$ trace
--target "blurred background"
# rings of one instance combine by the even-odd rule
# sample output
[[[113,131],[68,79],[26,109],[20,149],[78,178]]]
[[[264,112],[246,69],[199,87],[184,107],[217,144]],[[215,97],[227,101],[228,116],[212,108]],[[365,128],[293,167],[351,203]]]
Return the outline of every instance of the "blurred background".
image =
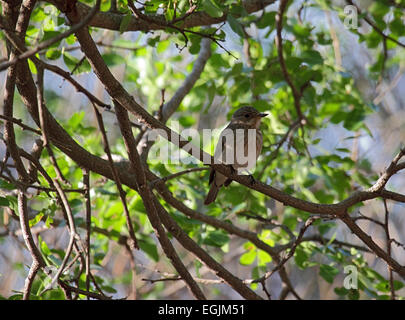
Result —
[[[324,63],[331,63],[344,74],[353,79],[355,89],[374,111],[367,113],[362,121],[368,129],[347,130],[342,123],[330,122],[312,131],[312,140],[321,139],[316,145],[309,142],[308,150],[312,157],[335,152],[340,149],[356,162],[366,161],[371,172],[378,174],[388,165],[405,141],[405,56],[404,49],[397,47],[388,51],[388,60],[382,77],[371,69],[381,51],[381,46],[370,48],[365,41],[360,42],[358,35],[345,27],[339,13],[333,10],[324,10],[310,1],[295,1],[288,11],[288,18],[295,18],[300,10],[302,19],[312,26],[314,32],[323,31],[332,42],[330,46],[319,46],[319,52],[327,58]],[[93,32],[92,36],[104,54],[114,52],[121,56],[122,61],[117,61],[117,56],[111,56],[111,69],[116,77],[136,99],[151,112],[156,111],[161,96],[161,89],[165,87],[167,100],[191,69],[192,63],[196,58],[196,52],[190,53],[190,47],[179,52],[171,38],[159,30],[153,33],[129,32],[121,34],[107,30]],[[133,260],[125,247],[116,241],[103,238],[99,249],[105,252],[94,270],[94,274],[104,279],[104,289],[111,288],[110,293],[114,298],[187,299],[192,297],[182,281],[147,281],[169,276],[174,270],[165,258],[155,262],[150,255],[163,255],[159,247],[148,255],[141,251],[136,251]],[[203,87],[204,81],[214,73],[215,64],[208,64],[202,77],[203,81],[197,82],[195,91],[185,99],[180,110],[172,117],[183,125],[199,129],[210,128],[221,128],[227,124],[229,113],[236,105],[229,96],[232,92],[219,93],[214,90],[224,86],[215,79]],[[0,225],[0,295],[7,298],[22,289],[31,260],[19,230],[19,223],[6,214],[7,207],[0,207],[2,221]],[[86,98],[76,92],[69,83],[47,71],[45,75],[46,97],[48,105],[56,118],[71,125],[76,122],[86,128],[97,127],[95,117]],[[345,275],[342,270],[330,283],[320,276],[319,266],[299,268],[292,258],[286,267],[296,290],[303,299],[335,299],[340,298],[333,289],[342,286]],[[231,236],[226,250],[210,247],[206,250],[215,257],[223,260],[222,264],[232,272],[242,278],[250,278],[252,266],[240,264],[241,256],[246,253],[245,240]],[[243,41],[227,23],[222,28],[227,38],[222,45],[238,57],[237,61],[218,47],[214,59],[220,57],[231,66],[240,63],[247,69],[252,67],[250,59],[246,54],[247,40]],[[34,235],[44,240],[49,248],[66,249],[69,237],[68,231],[62,227],[47,229],[43,221],[33,227]],[[405,205],[388,201],[391,237],[405,244]],[[245,29],[247,33],[260,44],[261,55],[265,56],[274,49],[275,29],[261,28],[253,24]],[[74,78],[101,100],[109,102],[109,98],[100,82],[93,73],[83,72]],[[112,113],[102,112],[115,153],[125,154],[118,126]],[[359,224],[380,247],[385,248],[385,235],[381,226],[368,220],[358,220]],[[382,201],[369,201],[355,212],[383,222],[384,208]],[[335,227],[323,235],[329,238],[333,236],[342,241],[364,246],[342,223],[337,222]],[[229,299],[240,299],[239,295],[226,285],[215,283],[206,285],[210,288],[208,298]],[[52,62],[65,69],[69,58],[75,61],[83,57],[77,44],[64,43],[66,54]],[[372,254],[364,253],[364,258],[370,267],[386,277],[388,272],[386,264]],[[15,94],[15,117],[34,127],[34,123],[27,114],[19,96]],[[402,172],[390,178],[386,189],[404,193],[405,180]],[[183,262],[191,268],[196,265],[195,257],[173,240],[174,245],[181,253]],[[31,148],[35,137],[29,138],[17,127],[16,132],[19,145],[27,150]],[[268,199],[265,205],[271,209],[271,216],[283,216],[285,207]],[[269,289],[276,298],[281,291],[281,282],[278,275],[271,278],[268,284]],[[405,265],[404,247],[392,244],[392,255],[400,264]],[[203,266],[198,266],[198,278],[215,279],[211,272]],[[49,4],[44,26],[56,19],[56,10]],[[368,34],[372,28],[359,18],[358,33]],[[94,147],[87,141],[90,151],[99,152],[102,143],[94,137]],[[198,97],[203,101],[198,112],[189,113]],[[0,95],[3,96],[6,71],[0,74]],[[3,40],[0,44],[0,57],[3,61],[7,56],[5,45]],[[101,188],[107,182],[96,176],[91,183]],[[361,9],[367,11],[374,1],[361,1]],[[319,253],[312,256],[311,261],[325,261],[326,257]],[[0,159],[5,157],[5,145],[0,143]],[[128,194],[131,204],[136,206],[139,199]],[[333,5],[343,8],[346,2],[333,0]],[[277,3],[266,8],[266,12],[277,11]],[[82,144],[81,130],[77,135],[73,130],[72,135]],[[155,48],[149,45],[157,36],[160,40]],[[77,218],[84,217],[83,209],[77,208]],[[274,178],[266,181],[278,188],[278,182]],[[201,189],[205,188],[208,180],[206,174]],[[285,127],[272,133],[279,134],[285,131]],[[60,212],[55,215],[54,220],[62,218]],[[196,209],[205,210],[200,202]],[[63,155],[59,153],[58,160],[63,161]],[[154,233],[148,233],[154,243]],[[245,71],[240,77],[249,77]],[[105,205],[104,210],[114,210]],[[126,229],[122,223],[122,235]],[[404,294],[404,290],[399,290],[398,294]],[[92,195],[97,198],[97,190]],[[44,210],[39,206],[38,211]]]

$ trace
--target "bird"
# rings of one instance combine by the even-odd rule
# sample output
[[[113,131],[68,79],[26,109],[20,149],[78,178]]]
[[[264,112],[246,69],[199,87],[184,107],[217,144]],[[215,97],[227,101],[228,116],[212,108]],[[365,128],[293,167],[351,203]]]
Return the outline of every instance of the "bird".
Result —
[[[230,123],[221,133],[216,146],[214,154],[214,162],[229,165],[233,172],[237,170],[238,174],[243,170],[247,171],[255,166],[257,159],[261,153],[263,142],[263,137],[260,129],[261,119],[269,114],[262,113],[251,106],[243,106],[233,113]],[[203,204],[208,205],[215,201],[219,190],[223,186],[228,186],[233,180],[229,178],[211,168],[209,179],[210,189]],[[251,177],[253,180],[253,176],[249,174]]]

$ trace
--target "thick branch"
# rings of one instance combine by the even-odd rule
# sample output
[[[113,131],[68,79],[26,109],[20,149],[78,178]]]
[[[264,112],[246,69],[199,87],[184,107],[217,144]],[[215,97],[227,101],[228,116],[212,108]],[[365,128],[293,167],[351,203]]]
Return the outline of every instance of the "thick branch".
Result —
[[[124,14],[109,12],[98,12],[90,21],[89,26],[112,30],[119,31],[123,20],[125,16]],[[163,30],[165,29],[164,25],[168,23],[164,15],[159,14],[157,15],[150,15],[152,20],[156,21],[156,23],[152,23],[141,19],[137,19],[134,15],[130,20],[126,29],[126,31],[140,31]],[[217,24],[226,21],[227,17],[227,13],[218,18],[214,18],[203,11],[194,11],[183,20],[182,28],[187,28]],[[263,9],[267,6],[275,2],[275,0],[245,0],[241,2],[247,13],[252,13]],[[79,15],[84,16],[92,9],[84,3],[78,2],[76,6]],[[55,5],[63,12],[67,10],[65,1],[61,0],[46,0]]]
[[[68,30],[50,39],[39,44],[39,45],[32,49],[24,52],[19,55],[14,57],[8,61],[0,65],[0,71],[4,70],[10,66],[15,64],[19,61],[24,60],[33,56],[40,51],[49,47],[53,44],[67,37],[86,25],[99,9],[100,3],[101,0],[97,0],[96,4],[89,12],[80,22],[73,26]],[[0,15],[0,28],[6,28],[7,24],[3,22],[5,21]]]
[[[127,111],[117,103],[115,103],[117,119],[118,120],[132,168],[134,170],[139,193],[142,199],[149,219],[154,229],[158,239],[165,253],[181,276],[187,284],[191,291],[197,299],[206,300],[205,296],[184,265],[181,261],[165,232],[161,224],[154,202],[155,198],[147,182],[143,168],[143,166],[136,148],[135,140],[132,134],[132,132]]]

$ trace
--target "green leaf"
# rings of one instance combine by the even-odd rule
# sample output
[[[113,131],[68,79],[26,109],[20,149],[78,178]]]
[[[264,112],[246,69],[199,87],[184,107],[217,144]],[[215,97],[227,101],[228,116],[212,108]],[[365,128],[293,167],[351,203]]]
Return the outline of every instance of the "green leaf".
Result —
[[[228,242],[229,242],[229,235],[223,231],[221,230],[216,230],[214,231],[208,232],[207,236],[203,239],[203,244],[204,244],[217,247],[221,247]]]
[[[360,296],[359,291],[359,290],[354,289],[350,289],[348,294],[348,298],[351,300],[358,300]]]
[[[45,32],[44,30],[44,35],[42,40],[45,41],[49,40],[56,37],[57,36],[61,33],[60,31],[46,30]],[[60,40],[50,46],[51,47],[58,47],[61,41],[62,40]]]
[[[66,43],[69,45],[73,45],[77,40],[74,34],[72,34],[66,38],[65,39]]]
[[[349,292],[349,290],[343,287],[336,287],[338,288],[334,288],[334,292],[339,296],[346,296]]]
[[[0,206],[8,207],[10,204],[9,200],[8,199],[4,197],[0,197]]]
[[[103,287],[102,285],[102,290],[108,293],[115,293],[117,292],[116,289],[112,288],[114,287],[104,285]]]
[[[405,28],[404,24],[401,19],[402,18],[398,17],[394,19],[389,23],[389,27],[392,33],[397,36],[399,37],[404,36],[404,32]]]
[[[131,20],[132,16],[131,14],[126,14],[122,19],[119,27],[119,31],[121,34],[127,31],[129,24]]]
[[[382,281],[375,285],[375,287],[378,291],[383,292],[390,292],[390,285],[389,281],[385,280],[386,281]],[[397,280],[394,280],[394,290],[396,291],[402,289],[404,286],[405,285],[401,282]]]
[[[51,250],[50,250],[45,241],[41,240],[43,239],[39,237],[40,248],[42,253],[46,256],[50,255],[51,254]]]
[[[303,38],[307,38],[310,36],[311,32],[311,28],[308,27],[297,23],[293,25],[292,32],[297,36]]]
[[[217,18],[221,17],[223,14],[222,10],[217,4],[214,0],[205,0],[203,3],[203,9],[206,13],[212,17]]]
[[[85,114],[85,112],[83,111],[79,112],[77,112],[73,114],[71,118],[69,119],[68,124],[72,130],[78,129],[77,128],[82,122],[84,118]]]
[[[82,60],[75,57],[68,52],[64,52],[63,55],[63,59],[70,72],[74,72],[74,74],[78,74],[90,72],[91,71],[91,67],[87,60],[86,59]]]
[[[265,266],[272,261],[272,259],[270,255],[266,252],[262,250],[258,250],[257,257],[258,255],[258,265],[261,266]]]
[[[52,48],[46,51],[46,55],[45,55],[47,59],[54,60],[58,59],[61,55],[61,50],[57,48]]]
[[[307,267],[309,256],[305,250],[303,250],[302,246],[298,246],[295,252],[294,257],[295,262],[299,268],[304,269]]]
[[[274,27],[275,25],[275,18],[277,14],[277,12],[275,11],[271,11],[269,12],[265,12],[263,16],[257,23],[257,27],[261,29],[268,27]]]
[[[242,25],[239,22],[236,18],[229,14],[227,16],[227,20],[232,30],[241,37],[243,38],[244,37],[244,33]]]
[[[328,283],[332,283],[336,275],[339,274],[339,270],[336,268],[335,267],[324,264],[321,264],[320,267],[320,276],[322,276]]]
[[[31,73],[36,74],[37,74],[37,69],[35,65],[30,58],[29,60],[28,58],[28,62],[29,68],[31,72]]]
[[[310,65],[324,64],[323,63],[323,59],[321,55],[318,51],[312,50],[306,50],[308,51],[304,51],[301,55],[301,58]]]
[[[252,249],[242,255],[239,260],[240,264],[243,265],[250,265],[254,262],[256,258],[257,252],[255,249]]]
[[[7,196],[5,197],[9,202],[8,207],[12,209],[14,212],[18,213],[18,206],[17,197],[15,196]]]
[[[171,42],[167,40],[163,40],[165,41],[159,41],[156,47],[156,51],[159,55],[160,54],[167,50],[167,49],[170,45]]]
[[[158,253],[156,245],[145,241],[139,241],[139,243],[138,243],[141,250],[145,252],[150,258],[156,262],[160,261],[159,260],[159,253]]]
[[[29,221],[29,224],[30,228],[31,228],[41,221],[42,217],[43,219],[44,214],[40,212],[41,213],[39,213],[33,218]]]
[[[192,116],[182,116],[179,118],[179,122],[181,125],[182,126],[186,128],[191,126],[196,123],[196,118]]]
[[[125,60],[121,55],[114,53],[107,53],[102,55],[103,59],[107,65],[107,66],[111,67],[116,65],[125,64]]]
[[[2,179],[0,179],[0,189],[10,190],[14,190],[17,189],[15,185],[6,181]]]
[[[369,7],[368,11],[371,12],[371,13],[375,19],[380,20],[390,11],[389,5],[388,7],[384,2],[385,1],[373,1],[372,5]]]
[[[355,109],[347,114],[343,124],[344,128],[351,131],[355,131],[361,127],[363,123],[364,117],[365,119],[365,114],[364,110],[358,107],[355,108]]]

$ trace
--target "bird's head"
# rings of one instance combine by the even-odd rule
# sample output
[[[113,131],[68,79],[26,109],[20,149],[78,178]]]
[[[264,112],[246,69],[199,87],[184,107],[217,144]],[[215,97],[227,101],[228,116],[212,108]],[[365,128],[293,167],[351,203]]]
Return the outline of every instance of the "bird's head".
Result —
[[[230,122],[235,123],[245,124],[252,128],[254,128],[258,129],[260,125],[261,121],[262,118],[268,115],[268,114],[260,112],[253,107],[249,106],[244,106],[235,111]]]

